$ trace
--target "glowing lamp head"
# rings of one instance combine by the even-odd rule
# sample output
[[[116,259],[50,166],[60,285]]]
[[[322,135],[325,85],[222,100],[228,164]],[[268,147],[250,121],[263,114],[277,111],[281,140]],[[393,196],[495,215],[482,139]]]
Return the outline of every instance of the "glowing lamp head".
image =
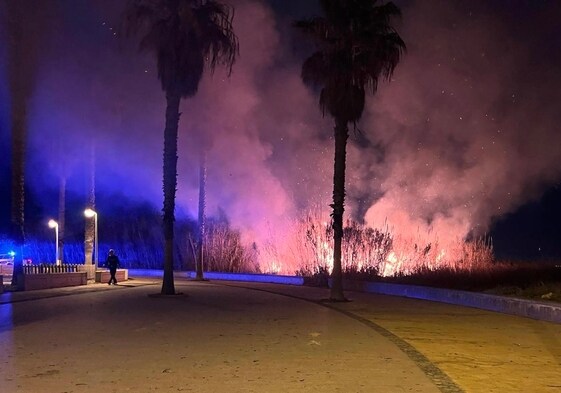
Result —
[[[91,218],[98,214],[93,210],[89,208],[84,211],[84,214],[87,218]]]
[[[54,228],[58,227],[58,223],[55,221],[51,219],[50,221],[49,219],[48,225],[50,228]]]
[[[13,257],[17,254],[13,251],[10,251],[8,254],[12,257]]]

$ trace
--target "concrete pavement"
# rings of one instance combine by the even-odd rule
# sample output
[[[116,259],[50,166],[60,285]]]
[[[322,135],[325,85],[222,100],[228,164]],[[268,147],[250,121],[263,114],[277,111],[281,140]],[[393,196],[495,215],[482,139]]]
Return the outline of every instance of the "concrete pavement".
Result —
[[[236,392],[561,392],[561,325],[439,303],[380,295],[348,293],[353,302],[337,304],[321,302],[329,295],[325,289],[256,283],[176,281],[177,289],[186,295],[175,297],[151,297],[161,289],[159,280],[137,279],[115,287],[104,284],[0,295],[0,392],[149,392],[153,391]]]
[[[458,388],[467,392],[495,393],[514,392],[561,392],[561,328],[560,324],[448,304],[394,296],[353,292],[345,292],[352,302],[326,305],[369,326],[393,342],[400,348],[445,392]],[[231,283],[227,285],[240,285],[287,295],[305,297],[306,287],[294,287],[240,283]],[[452,381],[453,387],[445,381],[440,383],[441,374],[445,375]]]

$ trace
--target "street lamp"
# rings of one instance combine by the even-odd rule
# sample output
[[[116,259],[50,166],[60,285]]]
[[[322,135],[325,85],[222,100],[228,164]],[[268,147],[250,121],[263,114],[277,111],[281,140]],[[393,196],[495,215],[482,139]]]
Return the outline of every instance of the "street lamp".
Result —
[[[94,218],[94,229],[95,233],[94,238],[95,239],[94,244],[94,251],[95,257],[94,262],[96,271],[97,270],[98,266],[98,232],[97,213],[93,210],[89,208],[88,208],[84,211],[84,215],[88,218]]]
[[[58,223],[54,220],[50,219],[48,223],[48,226],[55,229],[55,260],[56,265],[59,265],[59,250],[58,231]]]

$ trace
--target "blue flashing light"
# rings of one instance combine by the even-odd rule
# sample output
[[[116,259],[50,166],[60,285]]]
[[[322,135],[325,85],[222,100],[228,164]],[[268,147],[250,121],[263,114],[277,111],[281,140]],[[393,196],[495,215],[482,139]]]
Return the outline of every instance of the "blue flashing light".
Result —
[[[13,251],[10,251],[8,254],[12,257],[13,257],[17,254]]]

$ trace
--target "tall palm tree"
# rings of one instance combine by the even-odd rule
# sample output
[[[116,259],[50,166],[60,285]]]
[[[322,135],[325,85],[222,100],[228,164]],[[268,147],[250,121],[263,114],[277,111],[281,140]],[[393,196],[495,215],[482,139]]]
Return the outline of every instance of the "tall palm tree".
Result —
[[[162,88],[166,95],[167,106],[165,118],[163,168],[163,189],[164,193],[163,216],[163,228],[165,241],[164,264],[164,274],[161,294],[175,294],[173,275],[173,251],[175,198],[177,183],[177,147],[179,114],[179,105],[182,98],[195,96],[206,65],[212,72],[218,64],[227,66],[230,73],[238,52],[238,40],[232,28],[233,9],[217,1],[211,0],[130,0],[125,16],[125,31],[129,34],[141,34],[140,49],[156,53],[158,73]]]
[[[356,126],[364,110],[366,90],[376,93],[379,79],[383,77],[389,80],[405,49],[405,44],[391,24],[392,19],[401,15],[400,9],[391,2],[379,6],[379,0],[320,0],[324,16],[295,22],[295,26],[315,42],[317,49],[303,64],[301,74],[304,83],[320,89],[319,104],[323,114],[328,113],[334,120],[335,125],[334,130],[335,148],[333,185],[332,222],[334,233],[334,256],[330,297],[334,301],[344,301],[342,282],[341,244],[343,235],[343,221],[345,190],[346,148],[349,133],[348,126],[351,122]]]
[[[4,18],[0,22],[5,25],[7,42],[7,70],[10,104],[11,160],[11,194],[10,235],[15,244],[17,250],[14,260],[14,271],[12,277],[12,284],[16,286],[20,284],[19,278],[23,272],[23,252],[25,240],[24,222],[25,200],[25,171],[27,144],[29,101],[33,90],[36,73],[37,59],[39,43],[37,38],[41,35],[34,35],[38,23],[37,19],[22,2],[6,2],[0,5],[0,17],[5,12]]]

